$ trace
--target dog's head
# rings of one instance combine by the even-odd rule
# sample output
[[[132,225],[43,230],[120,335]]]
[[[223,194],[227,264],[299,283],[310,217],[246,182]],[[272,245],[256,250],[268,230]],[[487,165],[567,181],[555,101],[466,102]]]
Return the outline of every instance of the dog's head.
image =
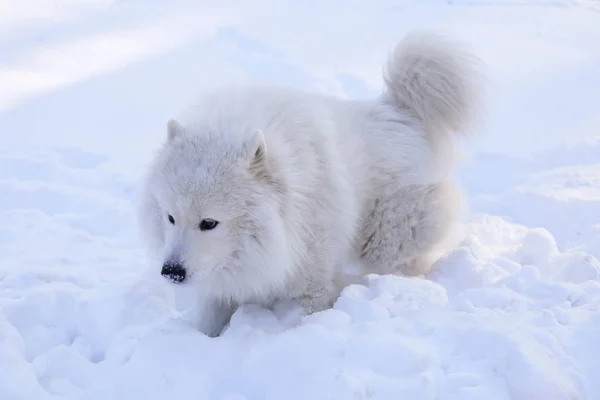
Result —
[[[244,286],[256,279],[264,279],[265,275],[277,276],[277,271],[268,270],[277,262],[288,263],[283,258],[286,237],[281,216],[282,208],[282,185],[278,183],[268,159],[265,138],[260,130],[238,135],[219,135],[209,131],[188,131],[173,119],[168,125],[168,139],[155,160],[147,181],[147,205],[140,217],[149,219],[141,229],[152,229],[152,245],[162,248],[161,274],[175,283],[198,283],[211,286],[211,290],[225,292],[232,289],[247,290]]]

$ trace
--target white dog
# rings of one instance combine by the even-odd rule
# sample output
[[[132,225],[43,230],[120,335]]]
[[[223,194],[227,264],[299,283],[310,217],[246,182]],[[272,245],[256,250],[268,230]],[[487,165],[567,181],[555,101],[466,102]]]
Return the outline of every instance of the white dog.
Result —
[[[196,287],[204,308],[200,329],[209,336],[218,335],[238,305],[249,302],[268,306],[277,298],[295,299],[308,314],[331,307],[340,292],[336,282],[340,265],[350,257],[358,257],[368,272],[419,275],[429,272],[435,250],[445,237],[458,213],[459,196],[449,174],[453,165],[451,135],[468,131],[480,103],[478,61],[461,47],[437,35],[428,33],[411,33],[395,48],[384,75],[386,90],[379,98],[369,102],[349,101],[294,90],[262,86],[223,88],[204,97],[189,121],[169,121],[167,140],[152,163],[146,180],[140,212],[141,229],[153,255],[160,264],[164,276],[177,283]]]

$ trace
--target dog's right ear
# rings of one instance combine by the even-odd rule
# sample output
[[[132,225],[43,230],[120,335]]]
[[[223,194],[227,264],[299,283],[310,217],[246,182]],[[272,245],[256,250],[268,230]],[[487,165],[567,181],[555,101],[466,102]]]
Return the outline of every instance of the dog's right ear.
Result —
[[[171,141],[182,134],[184,130],[183,126],[176,120],[174,119],[170,119],[167,124],[167,137],[169,142]]]

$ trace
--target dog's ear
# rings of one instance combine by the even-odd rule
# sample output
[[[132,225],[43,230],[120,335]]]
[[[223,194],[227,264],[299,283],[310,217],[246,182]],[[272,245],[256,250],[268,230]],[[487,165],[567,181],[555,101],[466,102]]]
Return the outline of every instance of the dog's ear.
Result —
[[[258,178],[263,178],[268,176],[268,170],[267,149],[264,136],[261,130],[255,130],[248,140],[245,147],[246,154],[249,160],[249,167],[251,172]]]
[[[167,124],[167,138],[169,142],[183,134],[184,129],[182,125],[176,120],[174,119],[170,119]]]

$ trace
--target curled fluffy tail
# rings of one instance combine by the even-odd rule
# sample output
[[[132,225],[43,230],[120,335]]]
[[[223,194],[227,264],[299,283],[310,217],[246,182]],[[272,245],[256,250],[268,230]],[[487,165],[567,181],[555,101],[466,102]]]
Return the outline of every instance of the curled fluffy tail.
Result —
[[[458,44],[451,41],[438,34],[425,32],[415,32],[408,35],[398,44],[388,61],[384,77],[388,92],[400,107],[406,108],[423,123],[424,127],[430,134],[443,133],[451,131],[466,134],[481,107],[481,96],[479,92],[482,75],[478,69],[479,60]]]

